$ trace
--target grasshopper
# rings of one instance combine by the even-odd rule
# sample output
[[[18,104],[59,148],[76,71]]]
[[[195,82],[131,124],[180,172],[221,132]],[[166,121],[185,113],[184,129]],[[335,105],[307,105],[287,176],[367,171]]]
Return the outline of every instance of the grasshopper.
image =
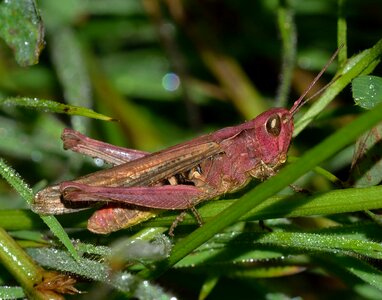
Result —
[[[132,149],[123,148],[91,139],[71,129],[64,129],[62,136],[64,148],[104,160],[114,165],[112,168],[98,171],[71,181],[67,181],[45,188],[36,194],[32,207],[33,211],[40,214],[60,214],[73,212],[90,207],[89,203],[105,203],[103,207],[95,211],[88,221],[88,229],[93,232],[103,234],[132,226],[155,216],[163,210],[187,210],[193,211],[200,224],[202,222],[194,207],[207,200],[215,199],[223,195],[237,191],[247,185],[252,178],[264,180],[273,175],[285,163],[294,128],[293,116],[308,100],[303,99],[338,54],[339,48],[301,96],[293,105],[290,110],[283,108],[272,108],[253,119],[240,125],[224,128],[154,153],[149,153]],[[170,234],[180,219],[176,219],[170,230]]]

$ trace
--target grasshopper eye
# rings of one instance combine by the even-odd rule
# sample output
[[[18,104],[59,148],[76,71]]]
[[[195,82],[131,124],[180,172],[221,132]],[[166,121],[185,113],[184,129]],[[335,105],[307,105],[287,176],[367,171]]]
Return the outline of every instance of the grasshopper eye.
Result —
[[[269,118],[266,123],[266,128],[267,132],[276,137],[280,134],[281,128],[281,120],[278,114],[275,114],[270,117]]]

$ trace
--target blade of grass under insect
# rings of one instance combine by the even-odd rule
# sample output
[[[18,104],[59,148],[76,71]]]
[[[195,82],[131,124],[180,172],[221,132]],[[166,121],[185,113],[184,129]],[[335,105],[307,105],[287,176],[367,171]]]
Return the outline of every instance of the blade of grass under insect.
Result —
[[[362,211],[366,209],[377,209],[382,207],[382,186],[374,186],[376,187],[340,189],[322,193],[317,193],[310,196],[299,195],[287,196],[274,196],[269,198],[239,218],[240,221],[249,221],[262,220],[286,217],[298,217],[335,214]],[[204,221],[208,222],[210,220],[237,201],[238,200],[223,200],[219,201],[211,201],[197,209]],[[175,218],[176,213],[169,213],[146,222],[142,226],[149,227],[170,226]],[[181,225],[196,225],[197,223],[192,214],[187,214]]]
[[[272,196],[239,218],[240,221],[251,221],[287,217],[298,217],[335,214],[361,211],[382,208],[382,186],[376,186],[374,187],[339,189],[321,193],[316,193],[310,196],[300,194],[291,196]],[[10,209],[12,210],[0,210],[0,226],[7,230],[37,230],[45,227],[38,217],[38,216],[30,211]],[[133,237],[138,238],[148,239],[152,238],[154,234],[163,233],[172,224],[178,212],[168,212],[144,223],[139,226],[146,228],[143,232],[139,232]],[[197,210],[206,223],[238,200],[218,200],[207,202]],[[85,228],[89,212],[80,212],[74,216],[59,216],[60,224],[77,228]],[[193,215],[188,213],[181,225],[198,225]]]
[[[33,192],[27,184],[23,180],[17,172],[9,166],[0,158],[0,173],[5,180],[17,191],[22,198],[26,200],[28,204],[32,203],[34,196]],[[80,258],[79,257],[75,249],[68,236],[60,224],[54,216],[41,216],[42,220],[46,223],[53,233],[61,242],[68,250],[72,256],[76,259]]]
[[[154,271],[143,270],[140,274],[145,277],[156,277],[188,254],[197,247],[204,243],[214,235],[237,220],[243,215],[286,186],[292,183],[304,174],[321,162],[327,159],[354,140],[365,131],[373,126],[381,120],[382,112],[382,105],[378,105],[376,108],[363,114],[351,123],[337,131],[315,147],[308,151],[296,162],[284,168],[275,176],[267,180],[253,189],[228,208],[208,222],[201,228],[197,229],[174,246],[172,254],[168,260],[159,264]]]

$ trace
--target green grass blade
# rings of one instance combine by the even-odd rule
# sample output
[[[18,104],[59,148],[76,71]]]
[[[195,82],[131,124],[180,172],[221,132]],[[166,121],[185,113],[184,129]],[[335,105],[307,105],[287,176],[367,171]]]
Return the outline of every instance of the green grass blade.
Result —
[[[38,284],[42,281],[43,277],[43,269],[37,265],[17,243],[8,235],[6,231],[0,228],[0,260],[2,264],[17,280],[29,295],[33,295],[38,298],[41,299],[38,295],[34,289],[34,286]]]
[[[216,235],[206,243],[196,249],[192,254],[187,256],[175,265],[176,268],[193,266],[198,267],[205,267],[207,266],[219,268],[222,264],[235,268],[240,262],[247,261],[266,261],[278,259],[290,255],[291,260],[293,256],[304,254],[305,255],[319,253],[331,256],[334,255],[351,255],[361,259],[381,259],[382,255],[382,247],[378,241],[370,241],[369,236],[378,235],[379,229],[377,225],[370,223],[357,226],[337,226],[323,229],[311,232],[298,231],[293,225],[287,225],[283,224],[272,226],[273,232],[263,232],[260,228],[256,231],[229,231],[222,233]]]
[[[45,44],[44,37],[44,27],[35,1],[0,1],[0,18],[1,22],[0,31],[0,35],[14,52],[16,61],[22,66],[29,66],[38,63],[39,56]]]
[[[382,54],[382,38],[371,48],[364,51],[356,56],[352,57],[344,67],[340,74],[341,76],[328,87],[323,94],[309,109],[295,124],[294,136],[297,136],[319,113],[358,75],[370,72],[375,68]]]
[[[77,36],[75,31],[68,27],[64,27],[56,31],[54,35],[51,36],[51,54],[58,78],[62,87],[65,100],[65,102],[71,105],[81,107],[92,107],[92,96],[90,78],[86,67],[85,58],[81,46],[81,41]],[[72,125],[74,129],[86,134],[90,123],[90,120],[86,118],[72,117]],[[65,48],[65,52],[61,50]]]
[[[94,260],[82,257],[78,260],[75,260],[65,252],[57,249],[47,248],[37,249],[39,248],[32,248],[27,251],[31,256],[43,266],[79,275],[86,278],[105,283],[125,293],[127,293],[138,299],[172,299],[172,295],[168,294],[159,287],[140,278],[132,274],[127,272],[113,271],[107,264]]]
[[[34,196],[32,191],[29,186],[25,183],[17,172],[9,166],[0,158],[0,173],[3,178],[17,191],[22,198],[26,200],[28,204],[32,203]],[[61,242],[68,250],[74,258],[78,258],[78,254],[65,231],[54,216],[42,216],[43,221],[48,225],[52,232]]]
[[[64,104],[50,100],[39,99],[35,98],[19,97],[8,98],[0,99],[0,105],[9,106],[18,106],[25,107],[38,110],[43,112],[60,113],[71,115],[75,115],[97,119],[107,121],[113,121],[114,119],[104,115],[97,113],[90,109],[82,107]]]
[[[5,163],[4,160],[0,159],[0,173],[3,178],[15,189],[22,198],[26,200],[28,204],[31,204],[33,200],[34,195],[32,189],[27,185],[16,171]]]
[[[294,13],[293,9],[288,1],[281,1],[277,10],[278,28],[280,33],[282,45],[282,67],[280,76],[281,80],[278,89],[276,98],[277,100],[277,106],[285,107],[287,103],[291,85],[293,72],[294,70],[296,58],[296,44],[297,38],[296,27],[294,17]]]
[[[12,299],[25,298],[25,294],[22,288],[20,287],[1,286],[0,289],[0,299]]]
[[[371,258],[380,259],[382,258],[382,247],[380,243],[364,240],[357,237],[347,237],[340,234],[310,233],[302,232],[272,232],[272,233],[260,235],[252,234],[247,235],[253,235],[254,243],[258,243],[266,245],[272,244],[273,245],[303,250],[304,252],[309,251],[320,251],[332,254],[340,253],[345,254],[350,251],[356,254],[367,256]]]
[[[376,186],[374,187],[341,189],[318,193],[308,196],[302,194],[290,196],[272,196],[239,218],[240,221],[251,221],[287,217],[299,217],[335,214],[353,212],[376,209],[382,207],[382,186]],[[37,230],[43,228],[43,225],[35,214],[29,210],[0,210],[0,226],[8,230]],[[216,201],[210,201],[201,206],[198,211],[204,221],[207,222],[211,220],[238,200],[218,200]],[[153,227],[156,227],[155,233],[162,233],[171,225],[179,212],[169,212],[165,214],[141,224],[142,227],[147,228],[148,232],[153,232]],[[61,224],[76,227],[86,227],[86,223],[77,223],[81,220],[86,220],[89,216],[87,212],[77,213],[77,218],[61,216],[59,217]],[[188,213],[181,225],[197,225],[197,222],[192,214]]]
[[[382,102],[382,78],[377,76],[360,75],[352,81],[352,91],[354,100],[356,104],[366,109],[370,109]]]
[[[344,12],[344,9],[346,0],[338,0],[338,9],[337,30],[337,46],[339,47],[343,46],[342,47],[339,52],[338,57],[339,64],[341,67],[344,66],[347,60],[347,24]]]
[[[346,269],[349,272],[368,283],[373,286],[382,291],[382,272],[368,264],[357,259],[353,257],[345,256],[335,257],[335,262]]]
[[[51,231],[61,242],[67,249],[72,256],[76,259],[80,258],[77,252],[77,251],[74,247],[69,237],[61,225],[58,221],[54,216],[40,216],[43,221],[44,221]]]
[[[382,208],[382,186],[374,186],[376,187],[340,189],[326,192],[316,193],[310,196],[299,194],[291,196],[274,196],[269,198],[239,218],[240,221],[248,221],[272,219],[286,217],[300,217],[354,212]],[[206,223],[238,200],[221,200],[219,201],[211,201],[198,208],[198,212]],[[149,227],[170,226],[176,217],[176,213],[169,213],[146,222],[142,226]],[[185,218],[181,225],[188,225],[192,224],[197,225],[195,218],[190,212]],[[23,220],[28,216],[21,216],[19,220]],[[0,222],[6,226],[6,220]],[[17,219],[17,211],[14,211],[15,217]]]

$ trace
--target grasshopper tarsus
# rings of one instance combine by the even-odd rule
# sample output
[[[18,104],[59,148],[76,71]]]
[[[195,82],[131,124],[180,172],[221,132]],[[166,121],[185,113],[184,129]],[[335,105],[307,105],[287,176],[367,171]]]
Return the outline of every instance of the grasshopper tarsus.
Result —
[[[202,226],[203,225],[203,221],[201,216],[197,210],[193,205],[190,209],[198,223],[199,226]]]
[[[182,222],[183,222],[187,213],[186,209],[179,214],[173,222],[168,232],[170,236],[174,236],[174,231],[177,226]],[[203,221],[201,216],[195,207],[196,206],[191,206],[189,209],[192,213],[196,220],[199,226],[201,226],[203,225]]]
[[[182,211],[175,219],[171,225],[169,230],[168,233],[169,235],[173,237],[174,235],[174,231],[176,227],[177,227],[179,223],[183,222],[183,221],[185,217],[187,212],[186,211]]]
[[[312,192],[309,190],[305,188],[292,184],[290,185],[289,185],[292,190],[297,193],[301,193],[310,196],[308,195],[312,195]]]
[[[270,227],[266,225],[264,220],[259,220],[259,226],[263,231],[272,232],[273,232],[273,229]]]

